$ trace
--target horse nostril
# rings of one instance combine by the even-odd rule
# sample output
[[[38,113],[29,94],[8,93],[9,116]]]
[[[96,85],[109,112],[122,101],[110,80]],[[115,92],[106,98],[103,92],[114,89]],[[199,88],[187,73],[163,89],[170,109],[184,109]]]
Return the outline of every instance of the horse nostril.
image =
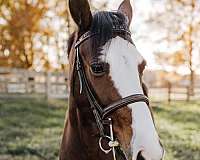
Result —
[[[145,160],[141,153],[141,151],[140,151],[137,156],[137,160]]]

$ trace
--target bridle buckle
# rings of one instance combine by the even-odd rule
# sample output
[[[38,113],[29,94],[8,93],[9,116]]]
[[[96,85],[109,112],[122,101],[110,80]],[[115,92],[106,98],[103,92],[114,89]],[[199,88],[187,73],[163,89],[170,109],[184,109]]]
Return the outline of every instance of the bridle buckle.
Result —
[[[99,142],[99,146],[102,151],[106,154],[107,154],[112,151],[112,148],[109,144],[112,140],[111,141],[111,137],[107,136],[103,136],[105,137],[100,137]],[[102,140],[104,139],[108,139],[109,140],[108,144],[108,146],[111,148],[107,149],[104,149],[102,145]]]
[[[108,118],[110,131],[110,136],[106,136],[100,137],[99,142],[100,149],[106,154],[107,154],[112,151],[113,157],[114,160],[116,160],[116,153],[115,148],[119,146],[120,145],[118,141],[116,140],[114,140],[113,128],[112,123],[112,119],[110,118]],[[107,139],[109,140],[108,145],[110,148],[111,149],[104,149],[102,146],[102,141],[103,139]]]
[[[112,147],[110,148],[114,147],[118,147],[119,146],[119,142],[116,140],[115,141],[111,141],[108,143],[109,147]]]

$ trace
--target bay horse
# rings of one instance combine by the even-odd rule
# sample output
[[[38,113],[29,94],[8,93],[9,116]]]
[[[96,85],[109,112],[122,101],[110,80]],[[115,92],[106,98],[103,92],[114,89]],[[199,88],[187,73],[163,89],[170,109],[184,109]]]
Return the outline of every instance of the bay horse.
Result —
[[[78,31],[74,32],[71,36],[68,43],[68,55],[70,67],[69,74],[69,108],[67,113],[63,136],[60,151],[60,160],[129,160],[159,160],[163,159],[164,151],[155,126],[147,94],[147,89],[142,80],[142,75],[145,68],[146,62],[137,50],[131,38],[131,34],[129,28],[132,18],[132,8],[129,0],[124,0],[120,5],[117,11],[100,11],[92,14],[87,0],[69,0],[69,7],[71,15],[78,27]]]

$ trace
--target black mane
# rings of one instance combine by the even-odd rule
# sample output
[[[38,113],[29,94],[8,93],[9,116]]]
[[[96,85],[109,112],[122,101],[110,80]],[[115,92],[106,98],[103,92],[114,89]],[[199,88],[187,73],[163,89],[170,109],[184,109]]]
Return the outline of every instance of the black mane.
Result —
[[[92,46],[93,50],[92,53],[93,53],[95,57],[99,55],[101,51],[101,46],[102,46],[111,39],[114,35],[113,29],[114,27],[118,27],[120,26],[128,30],[128,25],[126,17],[121,13],[119,12],[115,12],[101,11],[99,12],[98,12],[93,15],[93,19],[92,24],[90,30],[91,33],[99,33],[93,38],[92,39]]]

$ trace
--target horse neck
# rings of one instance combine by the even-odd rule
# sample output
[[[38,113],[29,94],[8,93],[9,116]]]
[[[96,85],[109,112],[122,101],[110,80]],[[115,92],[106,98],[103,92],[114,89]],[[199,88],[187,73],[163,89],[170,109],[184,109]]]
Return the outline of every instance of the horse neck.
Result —
[[[71,125],[75,125],[72,127],[76,128],[76,132],[77,130],[81,141],[80,143],[84,144],[85,143],[85,139],[90,138],[90,139],[94,137],[95,138],[94,134],[95,135],[99,133],[98,132],[94,118],[94,117],[90,108],[90,105],[87,99],[86,95],[84,95],[84,91],[81,95],[79,92],[79,85],[76,84],[74,89],[74,93],[70,95],[72,95],[69,100],[69,118],[68,118]],[[77,82],[78,80],[76,79],[75,81]],[[76,123],[73,122],[75,121]],[[86,137],[89,136],[91,137]]]
[[[84,139],[82,135],[82,130],[81,132],[82,125],[80,122],[80,117],[78,111],[78,107],[75,100],[73,96],[70,95],[69,100],[69,107],[67,115],[67,119],[65,123],[64,131],[61,144],[60,155],[60,160],[75,160],[79,159],[84,160],[88,160],[87,155],[85,150]]]

